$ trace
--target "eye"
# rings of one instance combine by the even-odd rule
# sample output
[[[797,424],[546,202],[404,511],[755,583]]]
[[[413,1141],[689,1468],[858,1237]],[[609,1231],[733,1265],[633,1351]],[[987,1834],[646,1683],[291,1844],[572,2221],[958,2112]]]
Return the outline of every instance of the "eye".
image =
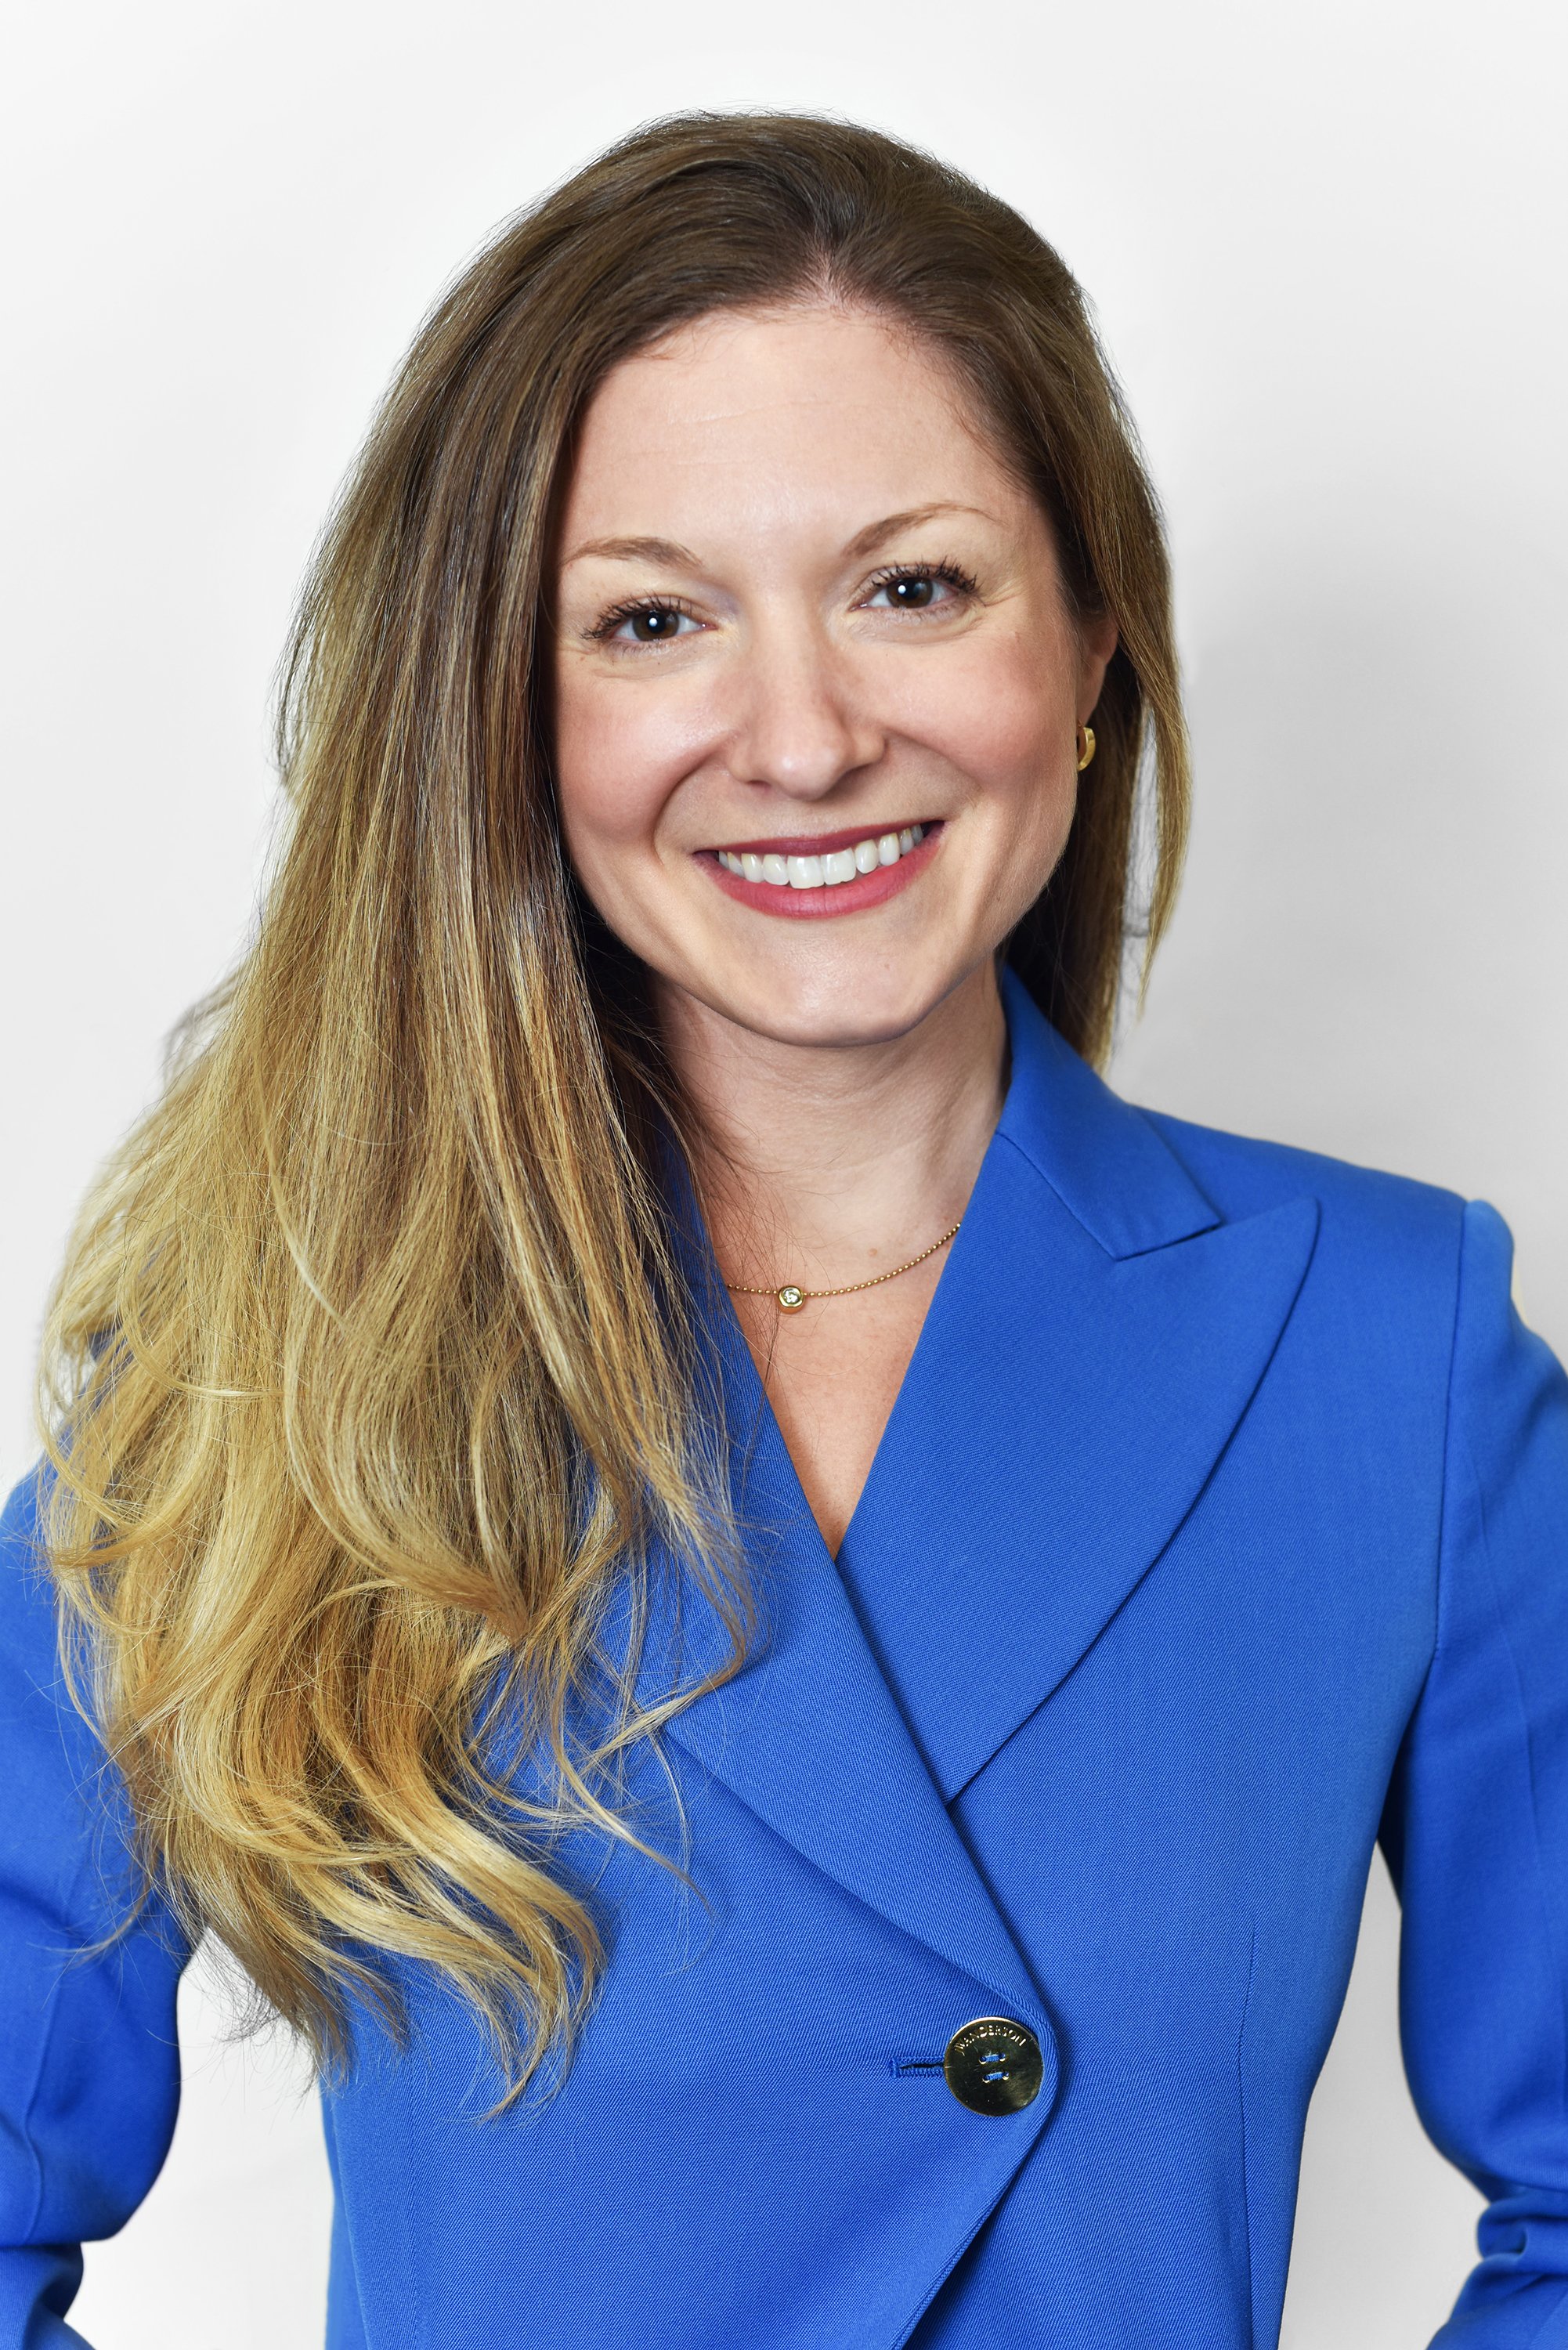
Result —
[[[900,566],[881,574],[873,581],[864,601],[869,606],[900,612],[919,613],[966,602],[976,593],[976,582],[955,563],[947,562],[923,566]]]
[[[618,605],[604,615],[590,632],[596,641],[651,646],[670,642],[699,625],[691,614],[679,606],[667,600],[653,600]]]

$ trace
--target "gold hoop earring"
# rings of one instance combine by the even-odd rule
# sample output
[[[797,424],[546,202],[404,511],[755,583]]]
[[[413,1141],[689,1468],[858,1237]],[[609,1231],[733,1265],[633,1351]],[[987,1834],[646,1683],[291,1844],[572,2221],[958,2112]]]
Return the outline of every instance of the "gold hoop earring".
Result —
[[[1077,770],[1082,773],[1092,763],[1096,754],[1096,738],[1093,727],[1085,723],[1080,725],[1077,731]]]

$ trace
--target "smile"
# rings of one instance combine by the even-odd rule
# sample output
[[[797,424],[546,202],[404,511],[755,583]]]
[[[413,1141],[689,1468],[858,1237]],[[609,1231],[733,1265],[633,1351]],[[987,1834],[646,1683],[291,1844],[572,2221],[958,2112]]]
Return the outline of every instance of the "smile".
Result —
[[[824,837],[753,842],[703,852],[701,857],[726,894],[768,913],[807,918],[857,911],[882,902],[898,892],[929,861],[944,827],[930,821],[860,835],[850,831]]]
[[[860,839],[852,846],[814,854],[719,850],[714,853],[726,870],[751,881],[796,889],[841,886],[878,868],[894,866],[925,837],[925,827],[919,824]]]

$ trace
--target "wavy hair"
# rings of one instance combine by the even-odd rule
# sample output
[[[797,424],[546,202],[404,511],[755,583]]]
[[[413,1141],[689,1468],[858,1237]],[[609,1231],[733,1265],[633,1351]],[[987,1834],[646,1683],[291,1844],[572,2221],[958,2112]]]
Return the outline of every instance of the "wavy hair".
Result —
[[[142,1874],[191,1932],[212,1929],[325,2065],[347,2056],[356,1996],[406,2029],[405,1963],[434,1968],[491,2027],[514,2095],[553,2045],[567,2047],[604,1963],[600,1927],[558,1856],[574,1829],[641,1844],[618,1797],[624,1759],[679,1705],[741,1668],[756,1631],[661,1188],[659,1150],[682,1122],[636,970],[586,911],[564,856],[553,801],[542,620],[552,517],[584,405],[617,362],[701,314],[809,298],[871,307],[942,354],[1053,524],[1071,603],[1115,618],[1120,638],[1094,719],[1099,744],[1064,858],[1006,951],[1052,1021],[1091,1060],[1104,1056],[1132,938],[1152,951],[1171,904],[1183,842],[1188,778],[1160,522],[1128,422],[1072,275],[1018,214],[955,172],[889,137],[828,119],[693,114],[643,128],[503,228],[428,317],[389,390],[317,551],[283,671],[278,742],[286,818],[253,946],[184,1029],[161,1097],[100,1175],[76,1228],[47,1323],[41,1409],[54,1473],[46,1534],[78,1688],[128,1789]],[[725,1655],[708,1679],[639,1706],[636,1685],[657,1555],[691,1571],[725,1633]],[[542,1766],[523,1783],[496,1762],[497,1703]],[[1135,818],[1153,807],[1154,868],[1147,906],[1133,905]]]

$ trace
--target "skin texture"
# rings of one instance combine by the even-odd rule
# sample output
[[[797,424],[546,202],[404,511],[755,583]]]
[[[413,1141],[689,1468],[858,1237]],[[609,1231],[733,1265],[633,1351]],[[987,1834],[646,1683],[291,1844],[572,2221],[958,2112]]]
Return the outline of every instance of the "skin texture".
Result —
[[[719,1261],[731,1282],[830,1287],[867,1278],[915,1254],[960,1218],[1001,1108],[1005,1035],[994,951],[1044,884],[1064,845],[1075,804],[1075,729],[1092,712],[1116,638],[1110,622],[1080,627],[1066,610],[1049,524],[991,445],[963,389],[931,350],[864,311],[805,306],[699,320],[615,369],[587,411],[557,536],[555,656],[556,772],[566,846],[587,893],[612,929],[649,966],[675,1067],[711,1139],[698,1171]],[[769,1297],[735,1305],[825,1540],[838,1548],[946,1261],[941,1255],[884,1286],[783,1316]],[[825,889],[781,912],[772,892],[734,888],[711,855],[716,848],[875,835],[919,822],[934,832],[880,903],[840,913]]]

